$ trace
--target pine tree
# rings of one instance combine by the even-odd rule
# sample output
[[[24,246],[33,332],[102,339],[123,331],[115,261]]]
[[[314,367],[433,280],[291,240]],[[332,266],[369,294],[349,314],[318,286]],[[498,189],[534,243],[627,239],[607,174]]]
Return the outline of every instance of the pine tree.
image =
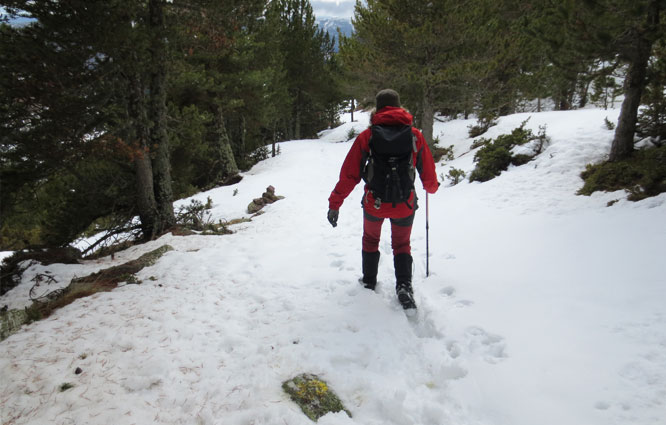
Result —
[[[127,176],[122,165],[115,165],[115,171],[110,174],[118,178],[102,185],[96,193],[83,189],[91,180],[101,184],[98,178],[81,174],[82,163],[93,155],[109,151],[105,148],[112,140],[103,136],[108,128],[108,116],[116,111],[112,100],[116,79],[112,77],[116,72],[115,64],[99,45],[106,45],[114,37],[123,38],[123,29],[109,19],[99,21],[98,15],[109,16],[118,3],[111,1],[91,7],[83,2],[52,3],[11,1],[2,3],[10,13],[23,10],[38,21],[20,28],[3,26],[0,42],[0,72],[2,79],[0,98],[0,125],[3,130],[1,163],[3,232],[6,224],[17,218],[28,227],[47,229],[50,235],[47,241],[39,237],[31,237],[27,244],[51,243],[56,245],[66,243],[74,228],[81,231],[105,209],[107,213],[115,207],[126,203],[127,197],[107,198],[118,193],[110,187],[126,187],[122,179]],[[62,197],[62,202],[55,199],[52,192],[44,189],[65,182],[68,193],[85,193],[95,198],[87,200],[101,210],[96,212],[87,207],[70,205],[72,216],[53,221],[46,215],[71,197]],[[20,216],[26,208],[50,205],[54,208],[39,209],[34,221],[28,223]],[[110,155],[108,164],[114,164],[118,156]]]
[[[659,40],[655,51],[655,55],[650,59],[650,63],[648,69],[648,84],[642,97],[645,107],[641,111],[638,118],[639,122],[637,132],[640,137],[649,137],[653,140],[662,142],[666,140],[666,42]]]
[[[130,153],[135,165],[136,183],[135,201],[141,218],[144,237],[150,238],[168,229],[173,223],[173,215],[166,121],[165,85],[166,81],[167,34],[165,24],[165,0],[152,0],[145,4],[129,4],[121,0],[93,3],[85,1],[57,2],[16,1],[2,2],[10,12],[22,10],[35,20],[31,25],[18,29],[7,29],[6,33],[24,53],[10,56],[3,62],[9,76],[8,84],[3,86],[3,105],[22,104],[22,108],[9,107],[3,117],[3,125],[10,133],[8,151],[26,153],[12,156],[4,162],[8,169],[24,169],[24,180],[18,180],[10,197],[26,185],[49,181],[61,170],[74,170],[80,161],[86,161],[86,152],[95,144],[103,145],[112,140],[119,141]],[[90,221],[81,221],[78,225],[84,229]],[[3,51],[9,41],[3,36]],[[31,63],[28,57],[41,58]]]
[[[340,50],[343,62],[348,71],[365,82],[363,97],[369,98],[379,89],[391,87],[399,91],[404,104],[415,113],[416,120],[429,144],[433,143],[432,131],[435,109],[454,109],[463,103],[457,95],[462,92],[474,60],[472,29],[466,24],[476,0],[457,1],[441,0],[430,2],[386,0],[370,0],[365,4],[357,3],[353,21],[355,32],[351,38],[342,40]]]
[[[599,1],[583,0],[569,0],[561,3],[544,6],[544,16],[551,16],[550,27],[559,29],[562,36],[559,49],[555,49],[556,57],[561,58],[563,62],[574,53],[584,58],[588,65],[596,61],[613,64],[618,60],[627,67],[624,82],[624,99],[610,154],[610,161],[617,161],[630,155],[633,149],[638,110],[647,81],[648,62],[652,54],[655,41],[664,37],[663,18],[666,7],[662,0],[603,0]],[[578,73],[585,69],[577,69]]]
[[[278,25],[277,38],[279,42],[279,49],[284,56],[285,83],[292,107],[291,116],[287,118],[284,125],[286,136],[292,138],[312,137],[328,124],[330,112],[342,102],[343,96],[338,86],[338,68],[333,54],[334,42],[326,32],[317,28],[311,6],[308,0],[277,0],[270,3],[268,14]]]

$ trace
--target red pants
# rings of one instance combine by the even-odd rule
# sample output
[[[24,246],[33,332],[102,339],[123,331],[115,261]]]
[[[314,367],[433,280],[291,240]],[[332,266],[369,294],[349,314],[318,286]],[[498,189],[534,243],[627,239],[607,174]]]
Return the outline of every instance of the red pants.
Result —
[[[410,240],[414,214],[407,217],[396,219],[391,218],[391,227],[392,247],[394,255],[404,253],[411,254]],[[378,252],[381,230],[384,219],[373,216],[364,211],[364,218],[362,244],[362,250],[368,252]]]

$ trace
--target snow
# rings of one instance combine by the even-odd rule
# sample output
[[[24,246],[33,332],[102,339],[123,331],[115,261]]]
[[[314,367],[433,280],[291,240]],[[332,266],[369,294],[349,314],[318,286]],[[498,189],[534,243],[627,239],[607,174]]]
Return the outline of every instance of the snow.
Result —
[[[429,197],[430,277],[425,276],[425,205],[423,192],[413,231],[414,283],[419,312],[415,321],[407,320],[394,297],[389,226],[383,226],[378,292],[374,293],[360,287],[361,184],[341,208],[338,228],[326,222],[327,200],[351,143],[346,139],[351,128],[360,131],[368,125],[368,114],[354,114],[359,121],[322,132],[320,139],[280,143],[281,154],[257,165],[235,186],[215,189],[193,197],[205,203],[210,196],[214,220],[249,217],[244,208],[271,184],[284,199],[264,208],[264,214],[232,227],[234,235],[166,237],[104,258],[79,265],[31,265],[21,284],[0,300],[14,309],[26,306],[34,277],[48,273],[64,286],[73,278],[133,259],[166,243],[175,248],[137,276],[143,282],[81,299],[0,342],[0,422],[4,424],[311,424],[281,390],[281,382],[303,372],[319,374],[341,398],[354,417],[341,413],[324,416],[319,424],[390,424],[559,425],[666,424],[666,284],[662,260],[666,242],[666,194],[634,203],[622,192],[575,196],[585,164],[605,158],[613,133],[605,128],[604,116],[616,121],[618,111],[590,110],[525,114],[504,117],[482,137],[492,138],[510,131],[531,116],[526,126],[535,132],[544,124],[550,140],[541,156],[486,183],[443,184],[438,193]],[[469,173],[475,166],[466,127],[475,121],[435,122],[441,146],[453,145],[456,160],[438,164],[438,176],[453,167]],[[74,385],[61,393],[63,383]]]

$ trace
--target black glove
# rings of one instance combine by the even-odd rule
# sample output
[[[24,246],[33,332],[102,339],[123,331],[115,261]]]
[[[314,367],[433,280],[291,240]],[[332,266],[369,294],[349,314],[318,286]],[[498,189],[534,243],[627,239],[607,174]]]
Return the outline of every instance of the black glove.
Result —
[[[328,214],[327,216],[328,220],[333,227],[337,226],[338,217],[339,215],[339,210],[330,209],[328,210]]]

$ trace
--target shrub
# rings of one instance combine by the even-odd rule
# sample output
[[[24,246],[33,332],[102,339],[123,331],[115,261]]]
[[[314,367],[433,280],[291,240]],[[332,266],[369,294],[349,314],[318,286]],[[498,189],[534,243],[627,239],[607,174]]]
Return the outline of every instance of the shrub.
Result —
[[[451,168],[448,173],[446,177],[451,181],[452,186],[456,185],[466,177],[466,173],[462,170],[461,169]]]
[[[518,155],[513,155],[511,158],[511,164],[515,166],[518,166],[523,165],[530,161],[533,157],[533,156],[525,154],[516,154]]]
[[[545,131],[545,127],[540,127],[540,132],[536,135],[529,129],[524,129],[529,118],[509,134],[500,135],[494,140],[481,139],[474,143],[482,146],[475,155],[474,160],[477,164],[475,168],[470,175],[469,180],[484,182],[498,176],[512,164],[517,166],[529,162],[536,154],[540,153],[547,141],[547,137]],[[511,151],[513,147],[523,145],[532,141],[536,141],[535,151],[534,155],[520,154],[513,155]]]
[[[493,143],[480,149],[475,156],[474,161],[478,163],[470,175],[470,182],[474,181],[478,181],[482,182],[490,180],[500,175],[502,171],[506,170],[511,163],[512,156],[510,150],[506,147],[499,144]]]
[[[536,137],[537,143],[537,144],[534,150],[535,155],[539,155],[543,150],[543,149],[548,142],[548,138],[546,134],[546,127],[544,124],[543,126],[539,126],[539,131]]]
[[[605,127],[609,130],[614,130],[615,128],[615,123],[611,122],[608,118],[609,117],[605,117],[604,120]]]
[[[206,235],[219,235],[232,233],[227,229],[227,225],[221,221],[214,222],[209,211],[212,207],[212,199],[208,196],[206,204],[196,200],[191,200],[190,204],[179,209],[176,214],[176,222],[181,228],[179,233],[187,234],[191,231],[201,232]]]
[[[431,151],[435,162],[439,162],[443,158],[448,161],[455,159],[454,154],[454,149],[453,145],[448,146],[443,148],[438,146],[434,146]]]
[[[586,182],[576,194],[583,195],[590,195],[596,191],[608,191],[627,190],[629,193],[628,200],[637,201],[666,192],[666,146],[636,151],[627,159],[615,162],[605,162],[593,165],[588,164],[585,171],[580,176]]]
[[[348,141],[352,139],[355,139],[358,134],[359,134],[356,129],[352,127],[352,128],[349,129],[346,136],[346,140]]]
[[[481,138],[476,140],[475,140],[470,147],[471,150],[484,146],[492,142],[492,140],[491,139]]]
[[[249,162],[253,165],[261,161],[268,159],[271,155],[271,150],[266,146],[261,146],[249,154]]]
[[[484,116],[480,116],[478,119],[476,124],[468,126],[468,130],[469,137],[473,138],[479,136],[483,134],[491,127],[497,124],[496,117],[492,115],[488,115]]]

